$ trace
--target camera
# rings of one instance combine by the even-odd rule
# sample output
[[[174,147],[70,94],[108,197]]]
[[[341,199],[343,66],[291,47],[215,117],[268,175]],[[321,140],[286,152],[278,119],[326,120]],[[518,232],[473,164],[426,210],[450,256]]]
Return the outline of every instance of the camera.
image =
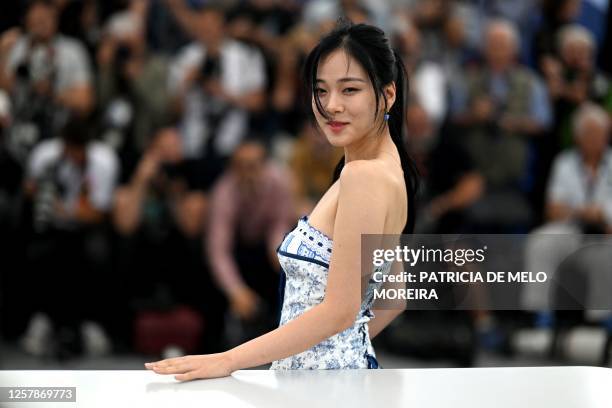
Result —
[[[30,77],[30,69],[29,64],[24,62],[18,65],[15,72],[16,76],[19,80],[27,81]]]
[[[200,76],[203,81],[205,81],[209,79],[216,78],[220,76],[220,62],[218,57],[206,57],[200,68]]]
[[[132,52],[129,46],[122,44],[116,49],[115,54],[115,62],[117,66],[118,67],[122,67],[129,61],[132,56]]]

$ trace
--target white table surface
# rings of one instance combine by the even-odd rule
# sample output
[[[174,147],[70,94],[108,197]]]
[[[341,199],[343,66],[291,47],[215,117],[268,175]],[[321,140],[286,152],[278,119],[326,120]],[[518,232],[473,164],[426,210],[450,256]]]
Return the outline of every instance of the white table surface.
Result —
[[[313,408],[324,407],[403,407],[500,408],[504,407],[612,408],[612,369],[593,367],[512,367],[506,368],[395,369],[369,370],[300,370],[296,371],[242,370],[234,372],[231,377],[179,383],[171,376],[162,376],[146,370],[100,371],[0,371],[0,386],[75,386],[77,403],[0,403],[0,407],[15,408],[38,407],[103,407],[107,408],[134,407],[267,407]]]

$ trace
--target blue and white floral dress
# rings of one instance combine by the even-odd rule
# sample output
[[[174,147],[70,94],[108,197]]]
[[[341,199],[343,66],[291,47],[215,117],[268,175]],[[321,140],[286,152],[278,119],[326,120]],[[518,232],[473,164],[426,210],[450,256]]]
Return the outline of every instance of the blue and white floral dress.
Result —
[[[281,284],[282,308],[280,318],[281,326],[294,319],[321,302],[324,298],[333,243],[329,237],[310,225],[307,215],[299,219],[297,227],[286,235],[277,252],[282,269]],[[323,341],[304,352],[272,362],[270,369],[341,369],[380,368],[369,336],[368,323],[374,316],[370,308],[373,302],[374,288],[379,288],[382,283],[370,279],[364,299],[353,326]],[[387,274],[391,266],[391,261],[373,269]]]

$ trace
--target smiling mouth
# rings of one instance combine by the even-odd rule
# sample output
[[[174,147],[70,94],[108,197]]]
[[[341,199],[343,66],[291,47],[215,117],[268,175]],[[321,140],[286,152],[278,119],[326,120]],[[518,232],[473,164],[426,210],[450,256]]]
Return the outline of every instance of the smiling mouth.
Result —
[[[331,121],[327,123],[333,131],[340,131],[343,127],[347,125],[349,123],[343,122]]]

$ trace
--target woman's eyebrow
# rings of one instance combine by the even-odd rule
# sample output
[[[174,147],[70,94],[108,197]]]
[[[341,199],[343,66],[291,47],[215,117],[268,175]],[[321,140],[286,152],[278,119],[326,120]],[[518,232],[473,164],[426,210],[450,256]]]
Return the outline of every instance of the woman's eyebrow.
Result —
[[[355,77],[345,77],[338,79],[336,82],[340,83],[357,81],[358,82],[362,82],[364,83],[367,82],[363,79]],[[326,81],[322,79],[318,79],[317,78],[316,83],[326,83]]]

